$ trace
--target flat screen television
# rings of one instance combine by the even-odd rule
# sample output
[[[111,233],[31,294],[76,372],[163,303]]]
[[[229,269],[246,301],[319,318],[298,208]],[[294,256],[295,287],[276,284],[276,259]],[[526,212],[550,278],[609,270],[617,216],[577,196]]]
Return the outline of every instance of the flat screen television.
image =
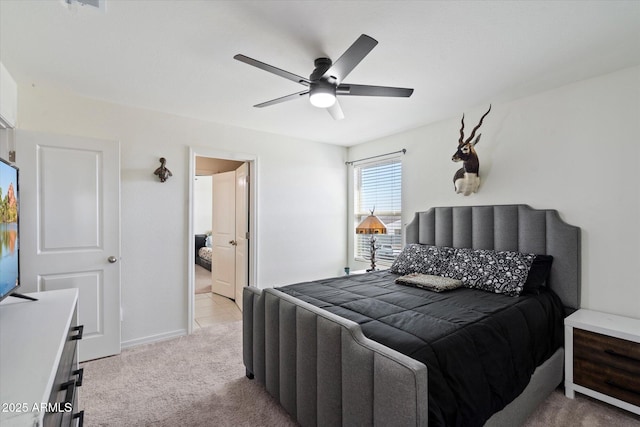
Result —
[[[19,245],[19,197],[18,180],[19,172],[18,168],[10,164],[6,161],[0,158],[0,300],[5,298],[17,290],[20,284]]]

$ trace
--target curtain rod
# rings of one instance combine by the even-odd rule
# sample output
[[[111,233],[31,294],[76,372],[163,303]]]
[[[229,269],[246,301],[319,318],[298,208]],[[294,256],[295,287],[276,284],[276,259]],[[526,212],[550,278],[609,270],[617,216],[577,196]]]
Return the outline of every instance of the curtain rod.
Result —
[[[353,165],[354,163],[372,159],[400,153],[405,154],[407,150],[403,148],[402,150],[397,151],[379,155],[369,157],[356,160],[352,161],[348,161],[344,163],[347,165]]]

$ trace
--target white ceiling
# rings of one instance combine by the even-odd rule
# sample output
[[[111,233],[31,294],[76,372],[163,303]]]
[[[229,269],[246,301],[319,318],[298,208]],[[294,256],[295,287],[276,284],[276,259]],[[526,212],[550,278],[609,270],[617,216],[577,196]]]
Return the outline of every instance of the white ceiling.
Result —
[[[640,63],[640,1],[178,1],[106,0],[105,10],[76,5],[69,6],[62,0],[0,0],[0,60],[21,85],[68,90],[81,96],[299,138],[349,146],[456,116],[475,107],[484,110],[489,103],[500,103]],[[335,122],[327,112],[311,106],[306,98],[259,109],[252,105],[305,89],[295,83],[234,60],[233,55],[241,53],[296,74],[309,76],[315,57],[328,56],[335,60],[364,32],[380,42],[344,82],[416,88],[412,98],[339,97],[346,119]]]

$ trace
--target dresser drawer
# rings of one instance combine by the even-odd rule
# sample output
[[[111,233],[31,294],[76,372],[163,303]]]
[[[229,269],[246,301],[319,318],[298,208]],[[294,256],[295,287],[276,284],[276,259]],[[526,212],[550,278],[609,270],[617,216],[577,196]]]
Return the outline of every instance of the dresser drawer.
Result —
[[[575,328],[573,332],[574,359],[573,364],[573,379],[574,383],[611,396],[634,405],[640,406],[640,343],[633,342]]]
[[[55,378],[55,382],[48,403],[49,405],[43,419],[43,427],[56,426],[54,427],[69,426],[72,424],[73,410],[77,408],[77,387],[81,385],[81,374],[78,369],[77,352],[77,346],[78,340],[82,338],[82,327],[76,326],[77,322],[77,308],[73,314],[71,326],[67,332],[67,335]]]

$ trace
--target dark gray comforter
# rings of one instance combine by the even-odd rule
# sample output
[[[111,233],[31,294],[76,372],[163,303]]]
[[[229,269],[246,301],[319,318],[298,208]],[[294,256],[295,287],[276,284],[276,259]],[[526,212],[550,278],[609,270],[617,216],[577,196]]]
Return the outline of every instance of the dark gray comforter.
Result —
[[[563,344],[563,307],[559,299],[552,291],[544,289],[539,294],[513,297],[464,288],[438,293],[396,284],[397,275],[387,272],[375,272],[285,286],[278,290],[360,324],[365,336],[424,363],[428,367],[429,385],[429,426],[481,426],[494,413],[500,410],[523,391],[536,367],[554,353]]]

